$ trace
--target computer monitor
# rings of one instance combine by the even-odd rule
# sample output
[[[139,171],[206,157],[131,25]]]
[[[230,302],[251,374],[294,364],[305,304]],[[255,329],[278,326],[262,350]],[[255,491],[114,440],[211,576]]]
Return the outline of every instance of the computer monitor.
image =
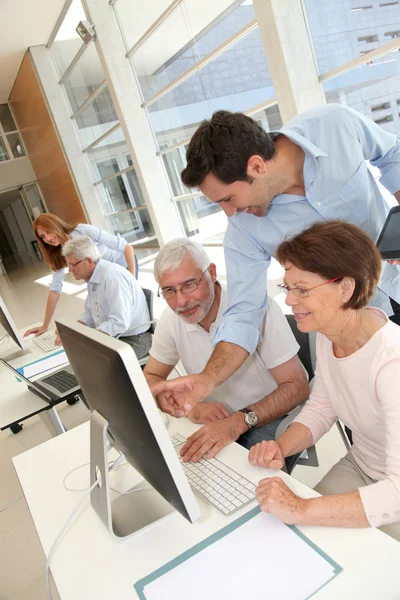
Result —
[[[29,352],[23,339],[23,337],[16,326],[2,298],[0,296],[0,357],[10,359],[20,356]]]
[[[392,259],[396,260],[400,259],[400,205],[392,208],[388,214],[382,230],[377,241],[377,246],[383,259],[388,260]]]
[[[91,483],[95,482],[100,472],[102,481],[101,487],[96,486],[91,495],[92,505],[112,534],[120,538],[128,536],[171,512],[171,506],[192,523],[201,517],[200,509],[180,464],[157,406],[151,393],[133,349],[127,344],[72,320],[62,319],[56,323],[66,353],[91,412]],[[141,492],[118,498],[111,503],[108,487],[107,431],[115,448],[125,455],[126,459],[150,485]]]

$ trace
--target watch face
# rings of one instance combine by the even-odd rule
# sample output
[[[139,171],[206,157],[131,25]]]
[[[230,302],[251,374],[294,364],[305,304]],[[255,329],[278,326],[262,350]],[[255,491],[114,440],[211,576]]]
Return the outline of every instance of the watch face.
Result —
[[[255,412],[249,411],[251,412],[245,413],[245,421],[247,425],[251,428],[251,427],[255,427],[258,423],[258,418]]]

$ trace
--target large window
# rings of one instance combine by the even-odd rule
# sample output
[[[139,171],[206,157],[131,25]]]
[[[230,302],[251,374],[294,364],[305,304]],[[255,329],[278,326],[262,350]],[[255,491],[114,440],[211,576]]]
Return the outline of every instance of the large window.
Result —
[[[375,50],[379,50],[390,42],[396,44],[400,35],[400,2],[364,2],[360,0],[330,0],[329,6],[319,0],[303,0],[306,9],[319,72],[323,80],[325,74],[334,69],[340,69],[344,64],[362,57]],[[352,70],[338,74],[332,79],[323,83],[327,101],[343,103],[364,113],[386,130],[400,135],[399,101],[400,97],[400,53],[398,47],[393,47],[385,55],[371,59]]]
[[[274,105],[274,91],[251,0],[240,1],[218,0],[212,3],[201,4],[196,0],[185,0],[177,3],[155,2],[140,20],[133,18],[139,7],[139,0],[118,0],[114,6],[126,42],[127,54],[140,84],[146,109],[157,141],[171,189],[186,234],[210,237],[225,231],[226,218],[219,206],[211,203],[198,191],[184,188],[179,175],[185,166],[185,154],[190,138],[202,120],[210,118],[214,111],[221,109],[254,113],[254,106],[260,106],[255,116],[268,130],[275,126],[269,123],[270,115],[274,124],[280,122],[276,110],[272,113],[262,108]]]
[[[8,104],[0,104],[0,162],[16,159],[25,156],[25,151],[19,134]]]
[[[85,44],[75,31],[80,20],[87,20],[80,0],[73,0],[51,46],[51,51],[65,92],[71,109],[71,115],[75,123],[84,155],[89,162],[93,177],[102,205],[103,211],[113,232],[122,236],[130,243],[154,237],[154,230],[145,202],[134,164],[129,153],[129,149],[120,126],[116,108],[105,80],[105,75],[94,43],[91,39]]]

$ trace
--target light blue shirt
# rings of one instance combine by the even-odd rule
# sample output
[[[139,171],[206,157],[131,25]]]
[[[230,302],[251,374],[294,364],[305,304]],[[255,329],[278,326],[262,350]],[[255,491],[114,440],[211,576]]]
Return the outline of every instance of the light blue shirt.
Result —
[[[246,213],[236,213],[228,219],[228,226],[224,241],[228,288],[229,305],[215,333],[213,344],[225,341],[234,343],[253,353],[259,341],[259,329],[267,306],[266,283],[267,270],[279,244],[287,237],[300,232],[314,222],[332,219],[341,219],[361,227],[376,241],[378,237],[390,208],[386,202],[366,164],[366,160],[380,169],[382,184],[393,194],[400,190],[400,144],[396,136],[386,132],[372,121],[354,110],[338,104],[331,104],[305,112],[290,121],[278,132],[270,132],[273,138],[282,133],[304,150],[305,159],[303,171],[306,196],[283,194],[276,196],[264,216],[259,217]],[[388,296],[400,303],[400,270],[398,266],[384,263],[381,279],[371,304],[380,308],[389,315],[393,314]]]
[[[147,331],[150,326],[150,317],[145,296],[135,277],[127,270],[121,266],[104,260],[100,260],[87,284],[88,295],[85,304],[85,309],[80,318],[86,325],[104,332],[113,337],[136,335]]]
[[[127,243],[125,239],[118,235],[111,234],[95,226],[88,224],[78,224],[74,230],[70,234],[72,239],[78,236],[88,236],[96,245],[100,253],[102,259],[118,264],[126,268],[127,262],[124,253]],[[53,272],[52,281],[50,285],[50,290],[61,294],[65,274],[63,268]]]

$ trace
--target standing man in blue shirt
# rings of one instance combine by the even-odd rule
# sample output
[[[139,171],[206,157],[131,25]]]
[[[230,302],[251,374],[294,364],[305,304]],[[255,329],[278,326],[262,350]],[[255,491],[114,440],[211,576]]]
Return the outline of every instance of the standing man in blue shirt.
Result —
[[[365,161],[380,169],[382,184],[400,201],[400,144],[396,136],[386,132],[365,116],[342,105],[330,104],[309,111],[292,119],[279,131],[267,133],[252,119],[240,113],[217,111],[210,121],[204,121],[192,137],[187,153],[187,166],[182,173],[182,181],[189,188],[198,187],[212,202],[220,204],[229,218],[224,242],[228,285],[228,306],[214,335],[214,351],[202,373],[166,382],[153,388],[162,409],[177,416],[183,416],[238,368],[257,346],[260,334],[259,329],[267,304],[266,283],[267,269],[278,245],[286,237],[298,233],[313,222],[338,218],[362,227],[375,241],[381,230],[389,209]],[[400,316],[392,314],[400,302],[400,271],[397,265],[385,263],[378,289],[370,304],[380,307],[394,320]]]

